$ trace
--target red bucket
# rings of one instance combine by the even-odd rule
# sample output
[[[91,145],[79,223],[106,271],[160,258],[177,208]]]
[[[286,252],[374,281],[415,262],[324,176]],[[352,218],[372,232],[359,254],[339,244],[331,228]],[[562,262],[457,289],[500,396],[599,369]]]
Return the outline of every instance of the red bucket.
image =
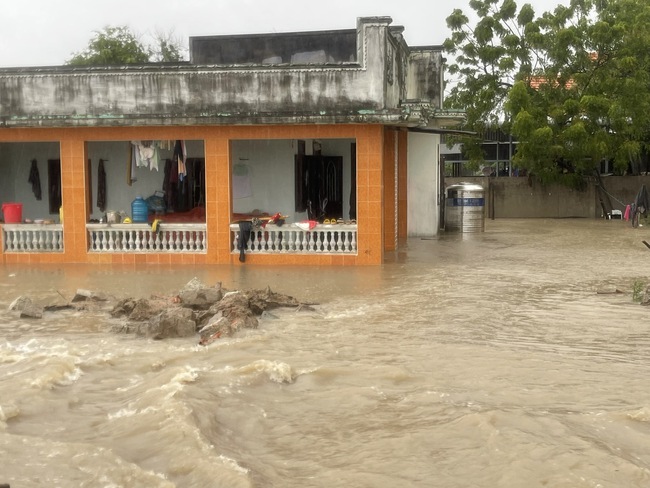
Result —
[[[4,217],[4,223],[22,223],[22,203],[2,203],[2,210]]]

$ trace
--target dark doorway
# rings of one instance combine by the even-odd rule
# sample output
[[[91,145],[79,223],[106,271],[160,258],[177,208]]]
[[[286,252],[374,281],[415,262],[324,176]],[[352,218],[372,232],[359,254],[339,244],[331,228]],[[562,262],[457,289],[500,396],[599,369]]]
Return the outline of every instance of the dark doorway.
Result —
[[[195,208],[205,206],[205,158],[187,158],[186,163],[186,175],[182,180],[175,176],[177,174],[177,170],[172,161],[168,159],[165,166],[165,179],[163,185],[163,190],[165,193],[167,212],[184,212],[189,211]]]
[[[309,220],[335,219],[342,218],[343,200],[343,158],[339,156],[322,156],[318,155],[310,156],[299,154],[296,158],[296,209],[302,208],[307,210]]]
[[[60,159],[50,159],[48,162],[48,188],[49,210],[49,214],[58,214],[62,203],[61,190],[61,172]]]

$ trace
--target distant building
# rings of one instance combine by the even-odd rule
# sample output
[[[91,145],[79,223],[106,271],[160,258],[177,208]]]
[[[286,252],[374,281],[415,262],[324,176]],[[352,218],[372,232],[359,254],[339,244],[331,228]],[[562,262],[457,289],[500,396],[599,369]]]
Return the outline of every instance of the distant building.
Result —
[[[469,161],[461,144],[456,144],[451,147],[447,146],[447,136],[442,135],[441,158],[445,176],[453,177],[472,176],[519,176],[521,172],[512,163],[513,158],[516,153],[518,142],[510,135],[497,128],[485,130],[481,146],[484,160],[479,169],[468,168]]]

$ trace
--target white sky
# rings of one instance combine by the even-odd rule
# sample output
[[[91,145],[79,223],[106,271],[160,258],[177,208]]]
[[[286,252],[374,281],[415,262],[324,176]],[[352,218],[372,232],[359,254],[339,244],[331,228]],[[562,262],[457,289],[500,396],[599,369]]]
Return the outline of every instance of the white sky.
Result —
[[[406,42],[412,46],[442,44],[449,34],[445,20],[455,7],[469,14],[468,0],[323,0],[319,2],[304,0],[46,0],[1,0],[0,13],[2,24],[0,31],[0,67],[47,66],[64,64],[74,53],[84,50],[95,33],[105,27],[126,25],[145,42],[148,36],[157,33],[171,33],[186,47],[190,36],[347,29],[356,28],[356,18],[362,16],[390,16],[394,25],[403,25]],[[539,14],[569,0],[528,0]],[[526,2],[518,0],[518,6]]]

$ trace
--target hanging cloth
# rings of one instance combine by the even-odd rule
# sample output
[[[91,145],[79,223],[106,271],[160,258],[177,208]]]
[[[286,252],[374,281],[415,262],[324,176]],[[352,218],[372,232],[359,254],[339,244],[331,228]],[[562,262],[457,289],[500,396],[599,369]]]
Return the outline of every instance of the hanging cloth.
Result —
[[[183,180],[187,173],[186,167],[187,153],[185,143],[185,141],[177,140],[174,148],[173,159],[177,161],[177,165],[178,181],[183,181]]]
[[[104,167],[104,160],[100,159],[98,167],[98,175],[97,186],[98,184],[97,193],[97,206],[100,211],[103,212],[105,211],[106,203],[106,175]]]
[[[240,221],[239,224],[239,234],[237,240],[237,247],[240,251],[239,260],[241,263],[245,262],[245,251],[249,240],[251,236],[252,227],[252,223],[249,221]]]
[[[32,190],[37,200],[42,200],[42,192],[41,188],[40,177],[36,158],[31,161],[31,167],[29,176],[28,181],[32,186]]]
[[[650,209],[650,198],[647,190],[645,185],[642,185],[636,197],[634,202],[636,207],[639,211],[641,213],[645,216]]]

